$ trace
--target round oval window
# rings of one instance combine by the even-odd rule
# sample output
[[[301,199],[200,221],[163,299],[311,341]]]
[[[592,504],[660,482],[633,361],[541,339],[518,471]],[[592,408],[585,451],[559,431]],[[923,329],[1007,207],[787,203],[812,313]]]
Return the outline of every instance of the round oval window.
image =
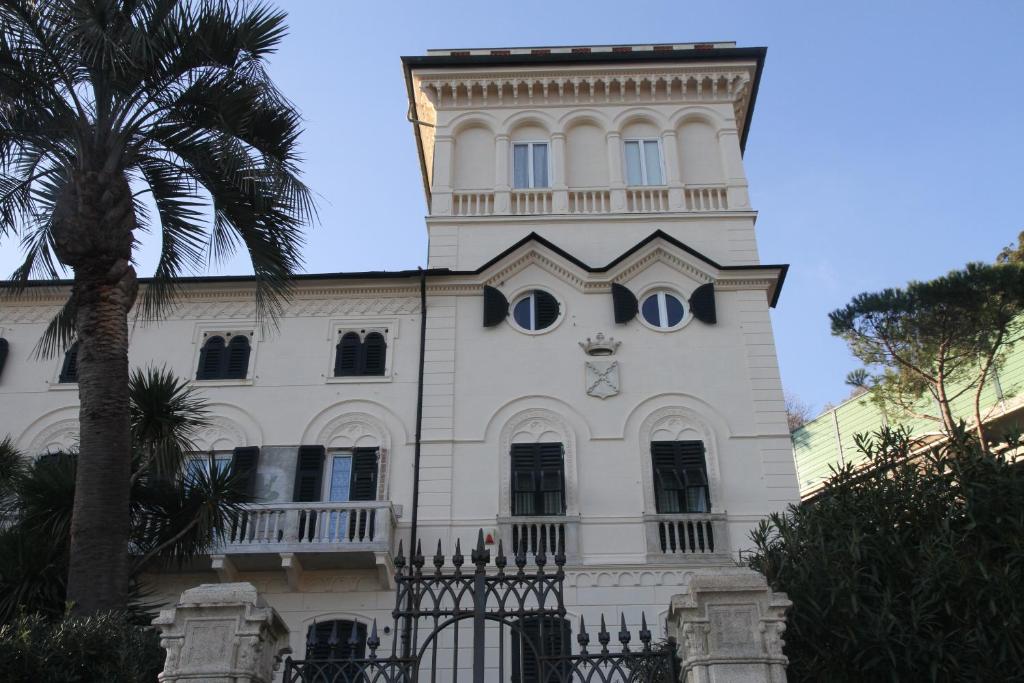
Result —
[[[682,301],[675,295],[667,292],[657,292],[644,299],[641,308],[641,313],[645,321],[653,327],[664,329],[674,328],[682,322],[685,315],[685,307]]]
[[[530,331],[539,331],[551,327],[557,319],[559,314],[559,303],[551,294],[541,290],[533,290],[520,298],[513,304],[513,319],[520,328]]]

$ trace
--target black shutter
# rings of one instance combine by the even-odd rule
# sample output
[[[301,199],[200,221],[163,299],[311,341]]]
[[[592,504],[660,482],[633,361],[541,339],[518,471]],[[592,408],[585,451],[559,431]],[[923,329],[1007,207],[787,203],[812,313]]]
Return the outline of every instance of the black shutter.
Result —
[[[199,365],[197,372],[197,380],[219,379],[222,378],[222,370],[224,361],[225,349],[225,343],[223,337],[219,336],[214,336],[207,339],[203,345],[200,356]]]
[[[0,337],[0,376],[2,376],[3,371],[8,354],[9,350],[9,342],[4,338]]]
[[[654,477],[656,512],[663,514],[668,513],[684,513],[689,512],[685,493],[688,486],[702,486],[705,498],[708,499],[706,462],[704,444],[698,440],[690,441],[657,441],[651,443],[652,465]],[[687,482],[687,469],[698,470],[703,476],[701,482]],[[710,501],[706,499],[706,504],[710,508]]]
[[[694,317],[703,322],[709,324],[716,324],[716,311],[714,285],[713,283],[707,283],[695,289],[689,300],[690,308]]]
[[[65,353],[60,374],[58,379],[59,383],[77,383],[77,368],[79,343],[75,342]]]
[[[541,290],[534,290],[535,320],[535,329],[539,330],[544,329],[550,326],[557,320],[559,312],[559,302],[550,294]]]
[[[385,371],[386,349],[386,342],[383,335],[377,332],[371,332],[366,337],[362,345],[362,371],[360,374],[368,376],[383,376]]]
[[[511,645],[513,654],[512,669],[512,683],[542,683],[539,657],[563,656],[571,654],[571,630],[568,620],[552,617],[528,617],[520,620],[517,627],[511,630]],[[564,678],[565,671],[561,677],[557,671],[548,670],[545,683],[556,683]],[[543,618],[543,634],[540,626]]]
[[[484,286],[483,293],[484,298],[483,323],[484,327],[491,327],[500,324],[507,317],[509,306],[508,299],[497,289],[490,286]]]
[[[376,500],[378,473],[378,448],[357,448],[353,450],[350,490],[349,500],[354,501],[371,501]]]
[[[223,376],[227,379],[246,379],[249,362],[250,352],[250,342],[247,336],[243,335],[235,335],[228,344],[227,359],[226,367]]]
[[[321,496],[323,469],[325,450],[324,446],[300,446],[298,450],[293,498],[295,502],[313,502],[320,501]]]
[[[618,283],[612,283],[611,287],[613,302],[614,319],[615,323],[622,324],[626,323],[633,319],[638,313],[638,300],[634,293],[626,287]]]
[[[520,516],[543,515],[565,515],[565,496],[563,448],[561,443],[540,443],[538,444],[513,444],[511,451],[511,480],[512,514]]]
[[[236,447],[233,452],[231,464],[232,471],[237,478],[238,488],[250,499],[255,498],[256,474],[260,449],[256,447]]]
[[[358,372],[359,359],[362,345],[359,336],[356,332],[349,332],[344,334],[336,347],[336,356],[335,361],[334,376],[338,377],[349,376],[355,376]]]

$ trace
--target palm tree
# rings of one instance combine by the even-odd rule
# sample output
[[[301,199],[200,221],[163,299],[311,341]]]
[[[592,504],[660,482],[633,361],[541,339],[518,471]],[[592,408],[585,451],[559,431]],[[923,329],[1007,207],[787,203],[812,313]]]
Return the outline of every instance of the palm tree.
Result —
[[[310,191],[299,179],[297,152],[300,117],[267,76],[266,59],[285,35],[285,15],[260,4],[219,0],[1,0],[0,17],[0,236],[20,239],[26,258],[13,277],[16,289],[30,277],[56,277],[68,267],[74,276],[68,302],[48,327],[36,351],[52,356],[77,338],[81,439],[71,536],[68,594],[79,614],[124,607],[128,585],[129,496],[132,452],[128,384],[128,315],[133,308],[144,321],[158,318],[173,297],[175,278],[242,248],[249,254],[255,275],[258,318],[272,320],[300,263],[301,226],[315,216]],[[159,230],[162,247],[152,282],[139,292],[132,257],[138,231]]]
[[[129,585],[135,611],[144,611],[142,577],[147,571],[161,565],[184,563],[204,553],[240,519],[241,506],[247,500],[240,481],[232,468],[184,468],[185,459],[194,449],[188,436],[208,424],[206,405],[188,384],[165,369],[134,370],[130,380],[133,455],[130,503]],[[48,454],[29,464],[8,438],[0,443],[0,623],[9,622],[22,611],[57,619],[64,613],[68,587],[66,581],[73,512],[71,503],[76,497],[76,470],[82,468],[82,458],[73,453]]]

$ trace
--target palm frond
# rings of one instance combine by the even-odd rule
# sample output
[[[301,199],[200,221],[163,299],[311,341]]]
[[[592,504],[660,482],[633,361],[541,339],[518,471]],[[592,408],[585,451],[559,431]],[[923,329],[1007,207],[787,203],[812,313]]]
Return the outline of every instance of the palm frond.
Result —
[[[198,395],[186,380],[178,377],[166,367],[150,366],[144,369],[134,369],[129,380],[130,422],[133,441],[143,469],[159,478],[172,477],[180,473],[182,461],[186,454],[195,450],[191,437],[209,423],[206,401]]]
[[[77,333],[77,307],[74,296],[70,296],[63,306],[48,324],[33,350],[32,357],[41,360],[53,358],[67,350],[73,342]]]

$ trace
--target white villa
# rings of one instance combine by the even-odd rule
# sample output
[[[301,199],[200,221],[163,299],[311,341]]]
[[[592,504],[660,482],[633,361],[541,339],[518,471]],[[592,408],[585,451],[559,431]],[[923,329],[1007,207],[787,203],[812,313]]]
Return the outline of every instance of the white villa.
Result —
[[[697,570],[734,571],[750,529],[763,516],[799,499],[769,310],[778,301],[787,266],[760,262],[743,158],[766,50],[722,43],[428,51],[402,60],[428,210],[429,249],[424,270],[302,274],[275,333],[262,334],[255,324],[252,278],[245,276],[188,278],[177,307],[160,325],[135,327],[131,341],[132,365],[164,364],[199,387],[214,413],[213,425],[195,438],[200,451],[247,470],[254,501],[246,524],[194,566],[150,577],[160,596],[172,604],[185,588],[216,581],[247,580],[285,618],[296,658],[323,652],[332,629],[391,623],[396,545],[408,546],[414,520],[428,560],[439,538],[447,555],[459,539],[467,554],[482,527],[492,553],[500,539],[507,551],[565,548],[568,620],[624,613],[631,626],[644,614],[660,638],[669,601]],[[66,284],[45,282],[0,305],[0,336],[7,360],[0,369],[0,430],[31,456],[74,447],[79,426],[73,350],[56,361],[33,361],[32,348],[66,296]]]

